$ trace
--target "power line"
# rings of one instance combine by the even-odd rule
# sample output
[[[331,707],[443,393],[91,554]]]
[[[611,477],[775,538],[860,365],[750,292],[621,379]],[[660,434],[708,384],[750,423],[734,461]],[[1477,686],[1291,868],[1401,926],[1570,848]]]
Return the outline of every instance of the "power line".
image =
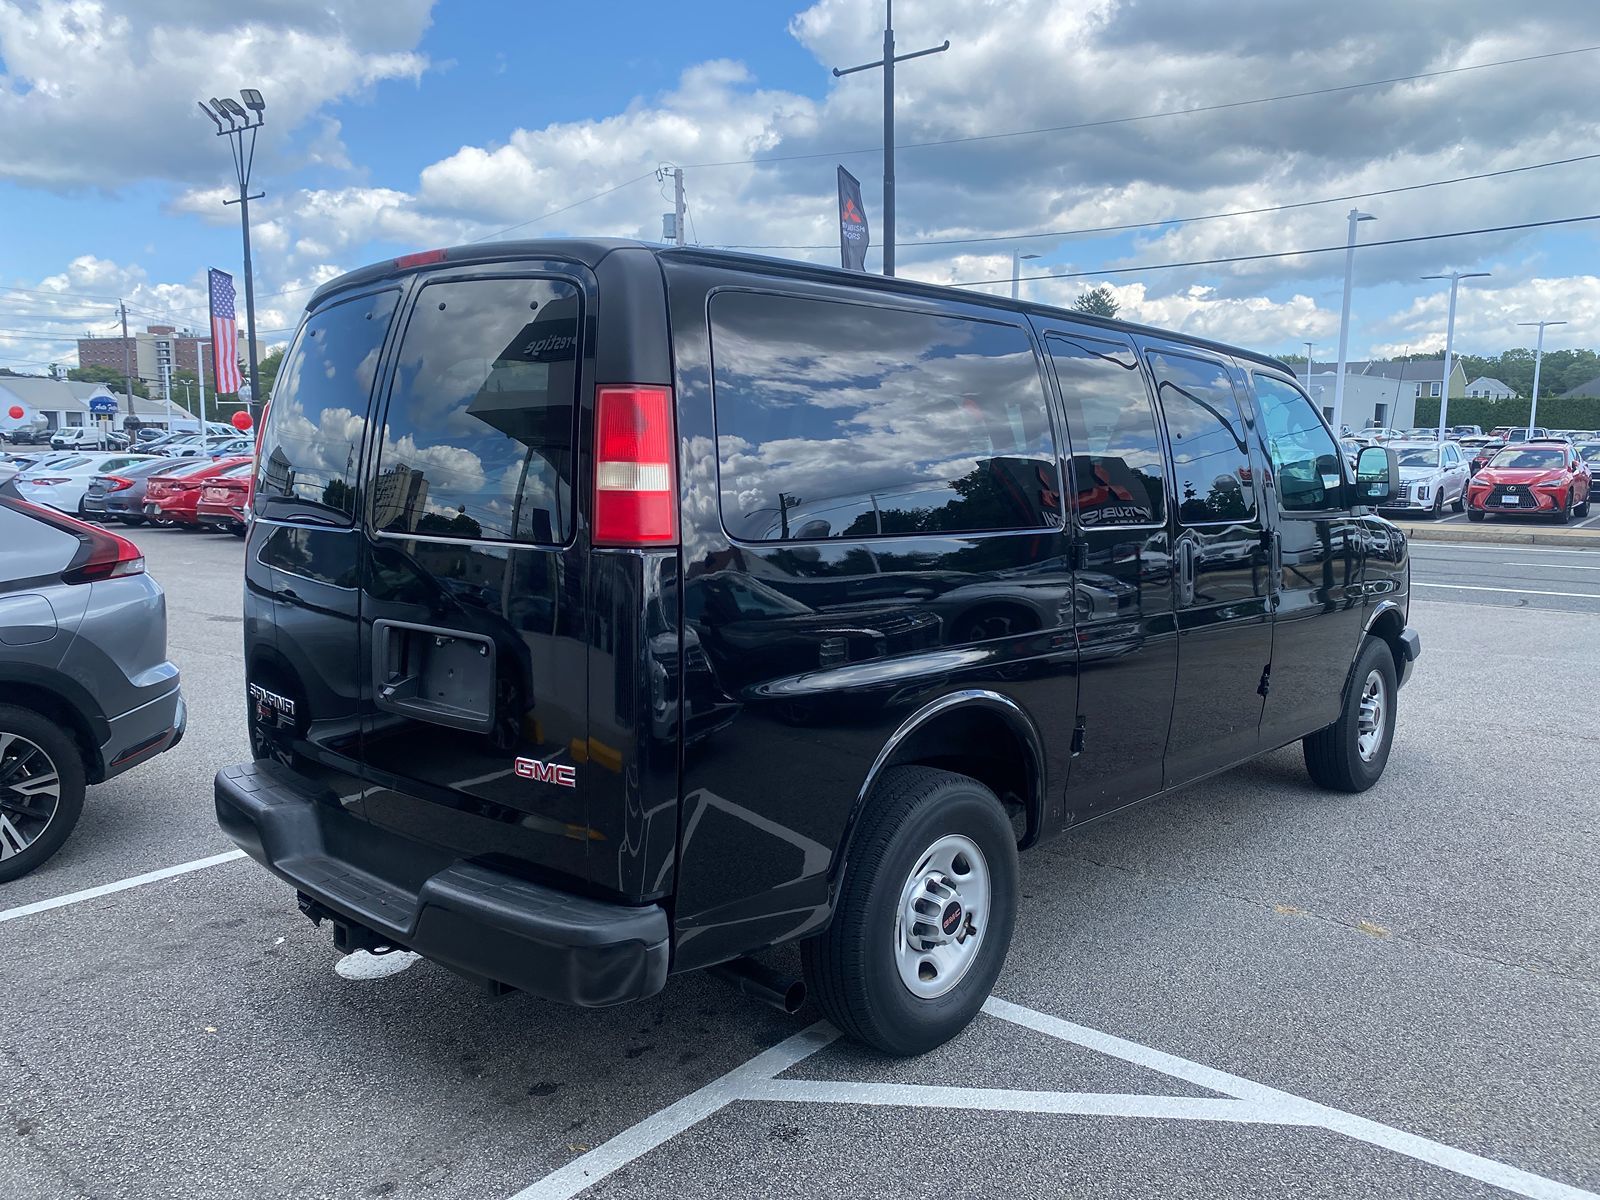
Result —
[[[472,239],[467,244],[473,244],[498,238],[507,233],[544,220],[610,194],[654,176],[655,168],[644,173],[561,207],[489,234]]]
[[[1289,93],[1061,125],[897,144],[897,149],[912,149],[973,143],[1051,133],[1075,131],[1180,116],[1227,110],[1288,100],[1353,91],[1462,73],[1600,51],[1600,45],[1590,46],[1461,66],[1368,81]],[[688,168],[697,169],[882,153],[882,147],[856,149],[684,164]]]
[[[1283,211],[1421,190],[1464,182],[1477,181],[1552,167],[1600,159],[1600,152],[1416,184],[1249,209],[1102,226],[1004,235],[984,235],[965,238],[922,239],[902,240],[901,245],[958,245],[1003,242],[1120,232]],[[727,244],[721,248],[748,250],[827,250],[836,248],[836,243],[819,244]]]
[[[1343,252],[1349,248],[1344,244],[1333,246],[1236,256],[1074,272],[1054,273],[1014,277],[1018,281],[1083,278],[1274,259],[1324,253]],[[1434,234],[1361,242],[1359,248],[1364,249],[1579,223],[1600,220],[1600,214],[1589,215]],[[966,287],[985,284],[1013,282],[1012,276],[959,282],[950,286]]]

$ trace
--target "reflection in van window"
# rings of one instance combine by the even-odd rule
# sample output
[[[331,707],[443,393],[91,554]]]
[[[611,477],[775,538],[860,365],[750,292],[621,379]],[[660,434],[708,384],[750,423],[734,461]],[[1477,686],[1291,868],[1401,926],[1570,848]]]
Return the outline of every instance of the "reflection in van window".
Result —
[[[1257,373],[1253,377],[1271,465],[1276,474],[1280,506],[1286,511],[1319,511],[1342,502],[1343,467],[1331,434],[1319,418],[1306,395],[1288,383]],[[1437,447],[1402,452],[1401,465],[1437,465],[1439,452]],[[1408,463],[1408,455],[1422,456],[1419,463]]]
[[[1071,446],[1073,488],[1079,520],[1086,527],[1161,524],[1165,519],[1162,452],[1147,388],[1130,347],[1091,338],[1050,337],[1046,339],[1065,408]]]
[[[316,312],[307,319],[277,379],[262,438],[259,475],[255,485],[256,510],[268,515],[274,503],[285,502],[328,510],[345,519],[354,515],[356,475],[370,399],[384,339],[395,309],[396,293],[389,291],[340,303]]]
[[[1243,426],[1228,373],[1220,364],[1183,355],[1152,352],[1149,357],[1158,385],[1158,393],[1171,442],[1180,520],[1189,525],[1251,520],[1256,508]]]
[[[578,359],[579,293],[571,283],[546,279],[482,279],[428,284],[422,288],[402,339],[370,501],[373,527],[388,532],[551,544],[565,541],[571,529],[575,405]]]
[[[1058,527],[1062,520],[1056,452],[1036,357],[1027,335],[1017,327],[954,317],[792,297],[724,291],[712,299],[710,317],[723,523],[734,537],[753,541],[804,540]]]

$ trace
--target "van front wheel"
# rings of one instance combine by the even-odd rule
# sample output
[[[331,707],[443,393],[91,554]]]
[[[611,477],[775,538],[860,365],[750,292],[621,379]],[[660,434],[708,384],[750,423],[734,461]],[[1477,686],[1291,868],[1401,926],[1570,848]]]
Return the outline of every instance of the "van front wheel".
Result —
[[[1304,760],[1312,780],[1323,788],[1350,793],[1360,793],[1372,787],[1382,775],[1392,746],[1396,715],[1397,677],[1393,655],[1385,641],[1370,635],[1365,638],[1350,677],[1343,713],[1334,724],[1303,739]]]
[[[802,945],[806,977],[824,1015],[843,1032],[892,1056],[916,1055],[931,1050],[959,1033],[982,1008],[1004,963],[1015,922],[1018,891],[1017,851],[1013,829],[1000,802],[988,788],[966,776],[922,766],[888,771],[874,791],[850,855],[833,922],[824,933]]]

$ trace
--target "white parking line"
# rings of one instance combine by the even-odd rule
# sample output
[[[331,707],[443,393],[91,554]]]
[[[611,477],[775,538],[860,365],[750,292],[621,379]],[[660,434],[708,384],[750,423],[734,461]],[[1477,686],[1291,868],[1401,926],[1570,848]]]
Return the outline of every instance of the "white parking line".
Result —
[[[148,884],[216,866],[244,857],[244,851],[236,849],[205,858],[156,870],[132,877],[52,898],[33,902],[0,911],[0,923],[59,908]]]
[[[1482,553],[1545,554],[1570,555],[1593,555],[1597,550],[1586,547],[1571,548],[1541,547],[1505,542],[1479,543],[1453,542],[1419,542],[1413,541],[1410,548],[1414,552],[1438,553],[1444,555],[1462,551]],[[1595,546],[1600,549],[1600,541]]]
[[[1221,1098],[1131,1094],[1051,1092],[777,1078],[781,1073],[830,1044],[839,1034],[821,1021],[630,1128],[516,1194],[511,1200],[570,1200],[584,1190],[735,1102],[761,1102],[870,1105],[1000,1112],[1021,1112],[1319,1127],[1533,1200],[1600,1200],[1596,1194],[1121,1038],[993,997],[983,1006],[986,1014],[1221,1094]]]
[[[1532,595],[1600,600],[1600,593],[1578,593],[1521,588],[1502,588],[1477,585],[1464,585],[1433,583],[1413,581],[1412,587],[1454,590],[1464,590],[1514,595]]]

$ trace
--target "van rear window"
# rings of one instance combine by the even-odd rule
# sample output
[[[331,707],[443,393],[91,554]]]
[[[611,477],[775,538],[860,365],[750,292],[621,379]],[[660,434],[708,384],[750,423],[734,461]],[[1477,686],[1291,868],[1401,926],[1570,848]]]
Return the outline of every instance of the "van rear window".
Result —
[[[372,392],[384,340],[395,311],[397,292],[387,291],[339,303],[313,313],[305,322],[276,380],[262,437],[259,474],[255,487],[255,510],[264,517],[285,509],[307,508],[345,524],[354,516],[357,474]]]
[[[581,295],[573,284],[559,280],[522,278],[446,281],[423,286],[402,338],[370,500],[373,526],[383,532],[548,544],[565,542],[573,521],[572,495]]]
[[[709,307],[723,524],[732,536],[749,541],[810,540],[1059,527],[1063,518],[1056,452],[1039,365],[1029,337],[1015,326],[950,316],[788,296],[723,291]]]

